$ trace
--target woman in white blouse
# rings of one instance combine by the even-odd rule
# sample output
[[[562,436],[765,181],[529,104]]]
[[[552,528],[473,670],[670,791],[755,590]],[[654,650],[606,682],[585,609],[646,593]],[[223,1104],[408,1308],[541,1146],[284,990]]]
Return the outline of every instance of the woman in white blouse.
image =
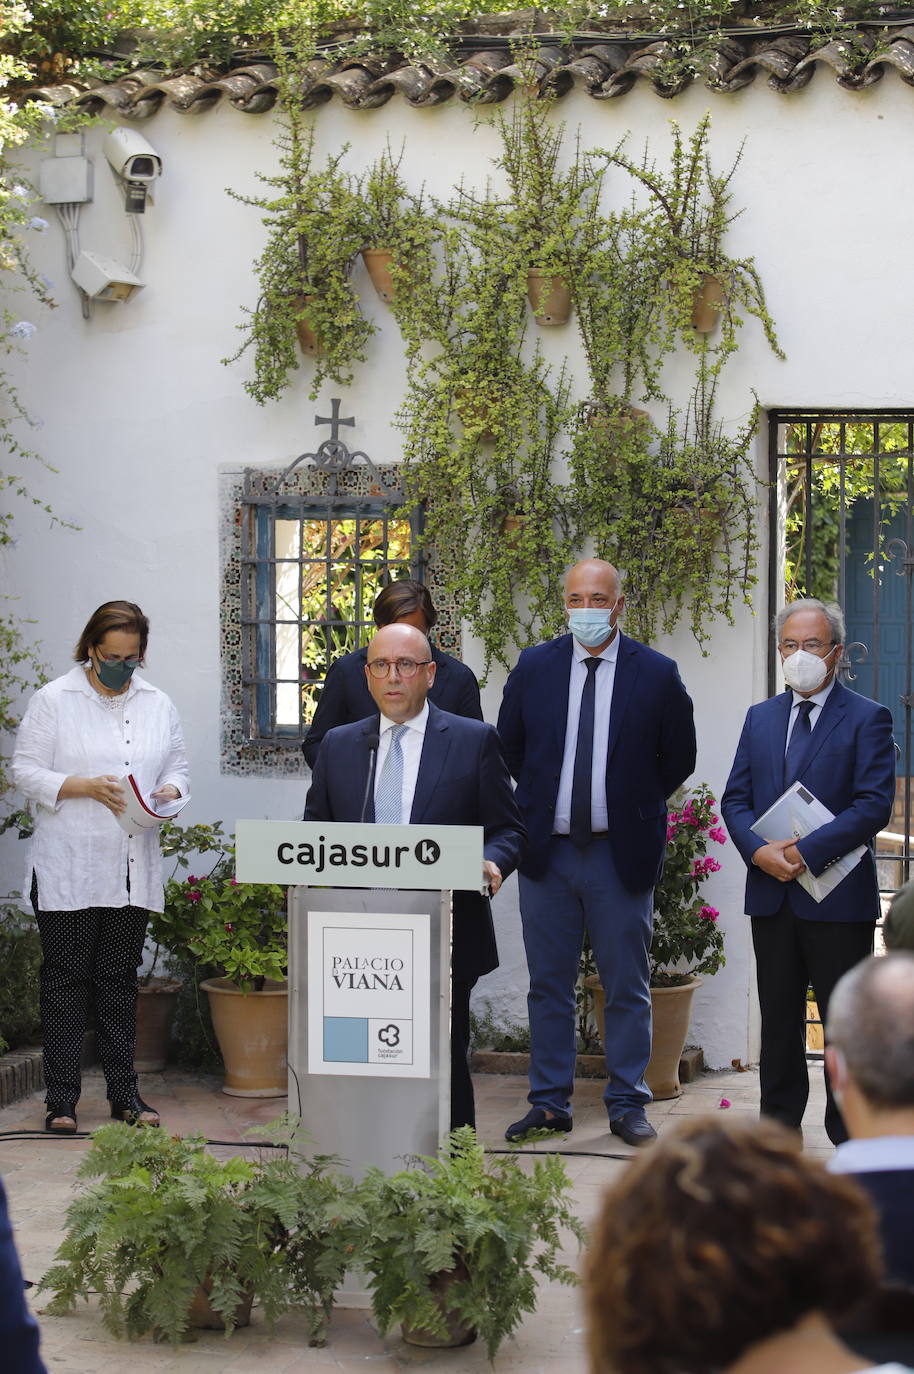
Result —
[[[76,1106],[80,1095],[80,1064],[89,998],[94,1008],[99,1051],[113,1119],[157,1125],[159,1115],[140,1098],[133,1064],[137,981],[150,911],[163,911],[163,888],[157,827],[128,833],[115,819],[127,806],[120,780],[132,774],[140,794],[165,801],[187,794],[189,784],[184,742],[176,709],[168,697],[134,672],[144,661],[150,624],[138,605],[113,600],[96,609],[82,633],[73,655],[78,666],[40,689],[30,701],[19,730],[13,761],[14,782],[35,805],[35,826],[28,857],[26,887],[35,910],[43,951],[40,985],[48,1132],[71,1134],[77,1130]]]

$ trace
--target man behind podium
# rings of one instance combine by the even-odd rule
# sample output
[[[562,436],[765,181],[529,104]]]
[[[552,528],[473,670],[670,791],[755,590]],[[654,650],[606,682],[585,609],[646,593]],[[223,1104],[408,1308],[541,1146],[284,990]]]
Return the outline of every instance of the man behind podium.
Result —
[[[494,895],[518,863],[526,836],[498,736],[492,726],[438,709],[426,700],[437,670],[426,637],[414,626],[398,623],[381,628],[367,646],[366,681],[381,715],[331,729],[324,737],[314,767],[304,815],[306,821],[410,823],[436,825],[481,825],[484,829],[484,864],[478,882]],[[467,1061],[470,993],[478,978],[499,965],[489,898],[474,890],[454,893],[451,995],[451,1126],[475,1125],[473,1090]],[[374,788],[366,797],[375,749]]]

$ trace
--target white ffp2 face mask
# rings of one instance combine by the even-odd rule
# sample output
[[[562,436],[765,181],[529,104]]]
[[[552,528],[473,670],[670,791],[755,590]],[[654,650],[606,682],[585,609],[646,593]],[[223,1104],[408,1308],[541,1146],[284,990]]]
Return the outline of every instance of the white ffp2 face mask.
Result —
[[[824,658],[820,657],[802,649],[797,650],[782,660],[782,669],[785,681],[788,687],[800,693],[812,693],[821,688],[828,673],[828,660],[838,646],[834,646]]]

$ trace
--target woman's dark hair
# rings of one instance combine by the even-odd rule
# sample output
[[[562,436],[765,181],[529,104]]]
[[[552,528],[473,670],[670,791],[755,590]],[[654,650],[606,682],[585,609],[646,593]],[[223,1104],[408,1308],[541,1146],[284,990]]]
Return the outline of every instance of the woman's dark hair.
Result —
[[[757,1342],[790,1329],[814,1311],[834,1320],[876,1287],[880,1271],[876,1221],[871,1206],[855,1183],[802,1156],[799,1136],[774,1122],[733,1123],[702,1117],[665,1136],[630,1164],[620,1182],[606,1193],[585,1262],[584,1287],[593,1374],[705,1374],[725,1370]]]
[[[93,613],[82,632],[74,651],[74,659],[81,664],[89,661],[89,650],[95,648],[109,631],[121,631],[138,634],[140,638],[139,656],[141,661],[145,656],[149,631],[149,621],[137,604],[126,601],[117,600],[104,603]]]
[[[425,585],[409,578],[390,582],[379,594],[374,602],[373,617],[376,624],[379,628],[396,622],[418,610],[421,612],[429,628],[436,624],[438,617],[429,592]]]

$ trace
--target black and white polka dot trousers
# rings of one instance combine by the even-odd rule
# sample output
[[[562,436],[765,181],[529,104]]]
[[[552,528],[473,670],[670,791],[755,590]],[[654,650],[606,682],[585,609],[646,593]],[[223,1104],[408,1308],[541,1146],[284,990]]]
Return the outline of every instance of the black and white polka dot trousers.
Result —
[[[146,909],[129,906],[120,908],[91,908],[70,912],[35,911],[42,944],[43,961],[40,973],[40,1008],[44,1031],[44,1072],[48,1107],[79,1101],[83,1042],[90,999],[94,1009],[99,1053],[110,1101],[125,1105],[131,1101],[138,1081],[133,1067],[138,968],[141,963],[149,915]]]

